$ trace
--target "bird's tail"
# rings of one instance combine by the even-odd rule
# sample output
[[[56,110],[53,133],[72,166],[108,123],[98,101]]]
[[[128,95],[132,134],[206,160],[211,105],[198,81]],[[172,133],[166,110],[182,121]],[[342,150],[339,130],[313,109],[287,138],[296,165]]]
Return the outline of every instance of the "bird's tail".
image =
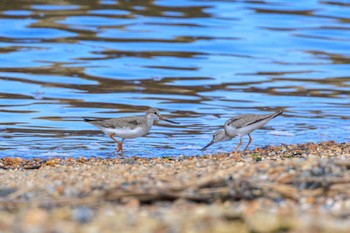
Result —
[[[274,118],[284,113],[282,111],[278,111],[273,114],[273,118]]]

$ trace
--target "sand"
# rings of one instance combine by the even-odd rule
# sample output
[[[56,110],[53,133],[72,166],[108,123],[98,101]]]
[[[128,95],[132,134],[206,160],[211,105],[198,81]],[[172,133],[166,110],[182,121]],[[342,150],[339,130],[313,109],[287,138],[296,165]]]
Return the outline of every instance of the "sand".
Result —
[[[70,159],[24,160],[20,158],[0,158],[0,232],[164,232],[350,232],[350,143],[337,143],[329,141],[318,144],[284,145],[273,147],[259,148],[239,154],[229,154],[223,153],[194,157],[141,158],[127,157],[119,157],[107,159],[89,158]]]

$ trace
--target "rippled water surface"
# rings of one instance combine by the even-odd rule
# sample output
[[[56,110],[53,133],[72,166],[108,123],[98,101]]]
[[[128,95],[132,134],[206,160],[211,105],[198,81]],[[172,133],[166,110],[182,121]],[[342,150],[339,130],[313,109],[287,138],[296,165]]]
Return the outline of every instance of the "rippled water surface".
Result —
[[[115,156],[115,144],[93,126],[82,121],[82,117],[95,118],[109,118],[140,114],[150,106],[158,108],[167,117],[180,122],[179,126],[161,122],[154,126],[147,137],[126,140],[124,147],[127,156],[143,156],[194,155],[202,153],[199,149],[211,140],[211,134],[233,115],[245,113],[266,113],[282,109],[285,113],[272,121],[262,129],[254,132],[251,147],[328,140],[349,141],[350,87],[350,3],[346,1],[284,1],[280,0],[262,1],[184,1],[148,1],[36,0],[0,1],[0,156],[46,157],[57,156]],[[238,142],[238,138],[229,142],[214,144],[207,152],[231,151]]]

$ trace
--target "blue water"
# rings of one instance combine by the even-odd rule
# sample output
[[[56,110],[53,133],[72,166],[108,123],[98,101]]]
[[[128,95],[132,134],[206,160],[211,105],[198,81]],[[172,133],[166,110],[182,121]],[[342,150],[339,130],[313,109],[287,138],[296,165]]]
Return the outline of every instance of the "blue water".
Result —
[[[334,140],[340,142],[349,141],[350,119],[350,4],[346,1],[195,1],[77,1],[58,1],[54,3],[23,0],[10,4],[0,3],[0,156],[42,157],[115,156],[115,144],[93,126],[82,121],[82,117],[97,118],[109,118],[141,114],[149,107],[157,107],[165,116],[182,123],[178,126],[162,122],[155,125],[146,137],[124,141],[125,156],[158,156],[201,155],[200,148],[210,141],[214,131],[222,126],[227,119],[237,114],[252,113],[260,114],[281,110],[285,113],[252,134],[253,140],[250,149],[270,145],[288,144]],[[233,151],[238,142],[237,138],[231,141],[217,144],[209,148],[206,153]]]

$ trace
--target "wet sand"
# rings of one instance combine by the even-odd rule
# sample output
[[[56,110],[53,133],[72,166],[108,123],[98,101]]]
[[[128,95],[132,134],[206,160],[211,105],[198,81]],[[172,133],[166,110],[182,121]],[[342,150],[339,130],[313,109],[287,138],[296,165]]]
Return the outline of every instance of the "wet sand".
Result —
[[[216,154],[197,157],[135,158],[88,159],[84,158],[74,159],[25,160],[18,158],[0,158],[0,232],[283,232],[349,232],[350,226],[350,143],[337,143],[329,141],[318,144],[284,145],[257,149],[238,154]]]

